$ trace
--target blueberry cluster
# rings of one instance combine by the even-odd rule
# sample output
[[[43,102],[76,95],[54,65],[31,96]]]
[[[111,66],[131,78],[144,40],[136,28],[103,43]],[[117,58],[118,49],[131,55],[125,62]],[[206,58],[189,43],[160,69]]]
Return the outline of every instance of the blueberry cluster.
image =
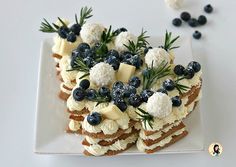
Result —
[[[80,35],[81,27],[80,25],[76,23],[77,24],[74,24],[70,27],[69,28],[66,26],[62,26],[58,29],[58,33],[61,38],[66,39],[67,39],[68,42],[75,42],[77,37],[76,38],[76,34],[78,36]]]
[[[194,77],[195,73],[199,72],[201,70],[201,66],[198,62],[194,61],[191,61],[187,66],[186,70],[182,65],[176,65],[174,68],[174,73],[179,76],[183,76],[187,79],[192,79]]]
[[[189,13],[185,11],[180,14],[180,18],[175,18],[172,20],[172,24],[177,27],[180,27],[182,24],[182,19],[185,23],[186,21],[190,27],[195,27],[199,26],[204,25],[207,23],[207,18],[205,17],[207,16],[201,15],[197,18],[198,19],[191,17],[190,13]],[[209,4],[204,7],[204,11],[207,13],[211,13],[213,11],[213,7]],[[193,34],[193,37],[196,39],[200,39],[201,37],[201,33],[199,31],[195,31]]]

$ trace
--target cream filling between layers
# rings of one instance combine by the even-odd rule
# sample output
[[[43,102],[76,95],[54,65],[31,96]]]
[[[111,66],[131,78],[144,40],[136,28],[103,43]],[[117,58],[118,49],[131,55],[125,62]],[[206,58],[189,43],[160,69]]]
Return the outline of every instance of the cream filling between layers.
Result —
[[[201,99],[202,95],[202,91],[200,91],[199,95],[197,97],[192,103],[187,106],[187,110],[189,113],[193,111],[195,104],[195,102],[197,102]]]
[[[156,148],[157,147],[162,147],[169,143],[170,143],[173,138],[173,136],[177,136],[181,134],[185,131],[185,128],[182,128],[171,135],[167,137],[159,142],[150,146],[147,146],[143,141],[141,138],[139,138],[136,144],[137,147],[139,151],[145,152],[145,150],[152,150]]]
[[[128,144],[135,143],[137,139],[138,135],[136,134],[134,134],[124,140],[119,140],[117,141],[113,144],[109,146],[100,146],[99,144],[95,144],[88,146],[84,146],[84,149],[88,151],[91,154],[95,156],[99,156],[103,155],[109,151],[109,150],[113,151],[117,151],[124,150],[126,149]]]
[[[81,126],[81,122],[79,121],[74,120],[70,120],[69,124],[69,128],[71,131],[75,131],[79,130]]]
[[[161,130],[160,131],[148,136],[146,136],[143,129],[140,131],[139,136],[141,139],[146,140],[155,140],[159,138],[163,135],[163,132],[165,132],[165,133],[172,129],[173,128],[177,126],[182,122],[180,121],[177,122]]]
[[[65,93],[69,95],[70,95],[72,91],[70,90],[68,90],[63,87],[64,83],[61,83],[60,86],[60,90]]]

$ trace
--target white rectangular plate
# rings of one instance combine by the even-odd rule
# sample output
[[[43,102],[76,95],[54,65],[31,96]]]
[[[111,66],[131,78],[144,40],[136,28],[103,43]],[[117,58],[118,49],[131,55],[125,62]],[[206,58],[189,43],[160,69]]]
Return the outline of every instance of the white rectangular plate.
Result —
[[[58,98],[59,86],[60,82],[56,76],[55,62],[51,56],[52,54],[51,49],[53,43],[51,39],[47,39],[43,41],[41,48],[41,54],[39,70],[38,91],[37,102],[36,125],[35,145],[34,149],[35,153],[46,154],[70,154],[83,155],[83,148],[81,144],[82,137],[77,135],[68,134],[64,131],[68,123],[68,115],[65,111],[66,109],[66,105],[63,101]],[[184,138],[178,142],[154,154],[182,153],[198,152],[203,150],[203,136],[200,107],[198,105],[193,113],[191,113],[188,118],[184,121],[187,127],[189,134]],[[180,63],[185,65],[194,58],[192,56],[191,46],[191,42],[190,38],[182,38],[175,44],[182,47],[175,50],[176,58],[175,63]],[[130,155],[145,154],[140,152],[134,147],[119,155]],[[159,46],[162,39],[157,37],[149,39],[151,46]]]

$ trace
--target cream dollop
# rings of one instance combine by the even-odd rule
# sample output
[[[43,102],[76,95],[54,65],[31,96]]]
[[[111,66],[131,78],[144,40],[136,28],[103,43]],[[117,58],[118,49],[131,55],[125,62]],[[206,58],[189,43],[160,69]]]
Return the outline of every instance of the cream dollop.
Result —
[[[165,50],[161,48],[152,48],[154,49],[150,49],[147,53],[145,57],[145,63],[146,63],[148,67],[152,67],[153,64],[153,67],[158,67],[162,62],[166,63],[170,63],[170,57],[169,53]]]
[[[80,125],[81,125],[79,121],[74,120],[70,120],[69,125],[69,129],[72,131],[76,131],[80,129]]]
[[[106,63],[102,62],[95,65],[95,66],[90,69],[90,81],[97,85],[98,86],[106,86],[110,84],[114,81],[115,77],[115,72],[112,66]]]
[[[165,94],[160,92],[156,92],[148,99],[146,107],[147,111],[150,115],[155,116],[153,117],[163,118],[169,115],[172,111],[172,102],[169,96]]]
[[[67,100],[67,108],[71,111],[80,111],[85,108],[85,101],[78,101],[80,102],[75,101],[72,95],[70,95],[70,96]]]
[[[116,38],[114,42],[116,49],[121,52],[121,51],[125,51],[129,50],[123,45],[126,44],[124,45],[129,45],[129,41],[132,41],[136,43],[137,41],[137,37],[131,33],[129,32],[121,32]]]
[[[165,3],[170,7],[174,9],[178,9],[182,7],[183,3],[184,0],[165,0]]]
[[[80,30],[80,35],[83,41],[83,42],[87,43],[92,46],[97,43],[101,40],[101,36],[103,32],[105,29],[105,27],[103,25],[95,23],[85,23],[82,27],[81,32]]]

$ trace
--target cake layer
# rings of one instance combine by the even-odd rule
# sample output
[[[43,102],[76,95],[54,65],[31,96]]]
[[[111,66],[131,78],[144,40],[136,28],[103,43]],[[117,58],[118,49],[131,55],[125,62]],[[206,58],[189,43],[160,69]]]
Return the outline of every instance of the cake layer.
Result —
[[[69,99],[70,93],[65,93],[67,92],[60,91],[58,95],[59,98],[64,101],[67,101],[68,97]]]

